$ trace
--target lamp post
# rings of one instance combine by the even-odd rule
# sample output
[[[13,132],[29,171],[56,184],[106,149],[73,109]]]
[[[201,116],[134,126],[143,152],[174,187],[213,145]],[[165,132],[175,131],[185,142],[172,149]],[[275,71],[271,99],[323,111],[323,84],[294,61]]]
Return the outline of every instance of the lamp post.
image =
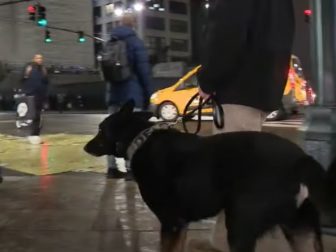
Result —
[[[137,27],[138,35],[140,39],[144,40],[144,11],[145,7],[143,2],[138,0],[133,5],[133,10],[135,11],[137,18]]]
[[[312,11],[311,38],[311,50],[313,70],[313,81],[318,85],[317,100],[317,104],[307,109],[304,124],[299,130],[303,133],[304,139],[304,147],[307,153],[314,157],[327,169],[333,159],[336,155],[336,0],[310,0]]]

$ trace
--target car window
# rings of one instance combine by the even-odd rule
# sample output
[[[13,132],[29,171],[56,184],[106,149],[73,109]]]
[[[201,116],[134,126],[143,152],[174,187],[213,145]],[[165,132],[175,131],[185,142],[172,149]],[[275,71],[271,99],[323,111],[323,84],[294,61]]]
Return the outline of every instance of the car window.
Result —
[[[189,79],[188,79],[183,82],[178,86],[176,90],[182,90],[196,88],[198,85],[198,81],[196,75],[191,76]]]

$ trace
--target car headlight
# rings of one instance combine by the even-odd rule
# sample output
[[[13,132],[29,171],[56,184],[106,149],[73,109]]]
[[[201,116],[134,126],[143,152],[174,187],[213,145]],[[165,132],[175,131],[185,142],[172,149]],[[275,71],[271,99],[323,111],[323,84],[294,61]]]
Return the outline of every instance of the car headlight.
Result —
[[[152,94],[153,95],[149,98],[152,100],[158,99],[156,98],[158,97],[157,93],[156,93]]]

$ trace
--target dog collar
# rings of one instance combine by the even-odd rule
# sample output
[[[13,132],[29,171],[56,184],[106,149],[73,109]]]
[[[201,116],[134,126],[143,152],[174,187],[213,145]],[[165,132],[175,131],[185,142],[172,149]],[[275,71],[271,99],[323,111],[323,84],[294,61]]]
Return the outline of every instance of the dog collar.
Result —
[[[171,123],[161,122],[163,123],[159,123],[155,124],[149,128],[146,129],[139,133],[134,139],[130,145],[127,150],[127,159],[131,161],[133,157],[136,152],[145,142],[151,135],[154,131],[159,130],[168,129],[172,128],[173,125],[175,125],[175,123]]]

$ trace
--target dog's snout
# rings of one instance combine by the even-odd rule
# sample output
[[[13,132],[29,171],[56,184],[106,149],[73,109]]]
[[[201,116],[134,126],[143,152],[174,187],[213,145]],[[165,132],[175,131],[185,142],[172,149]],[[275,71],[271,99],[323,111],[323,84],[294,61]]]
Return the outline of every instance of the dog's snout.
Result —
[[[92,147],[90,147],[91,145],[91,141],[87,143],[84,147],[84,151],[90,154],[92,154]]]
[[[84,151],[88,153],[90,153],[89,150],[88,144],[87,143],[84,147]]]
[[[95,154],[98,150],[99,149],[99,145],[96,140],[96,138],[94,138],[88,142],[84,147],[84,150],[88,153],[94,155],[95,155]]]
[[[95,137],[84,146],[84,151],[91,155],[99,157],[107,154],[107,152],[106,148],[104,144],[99,138]]]

